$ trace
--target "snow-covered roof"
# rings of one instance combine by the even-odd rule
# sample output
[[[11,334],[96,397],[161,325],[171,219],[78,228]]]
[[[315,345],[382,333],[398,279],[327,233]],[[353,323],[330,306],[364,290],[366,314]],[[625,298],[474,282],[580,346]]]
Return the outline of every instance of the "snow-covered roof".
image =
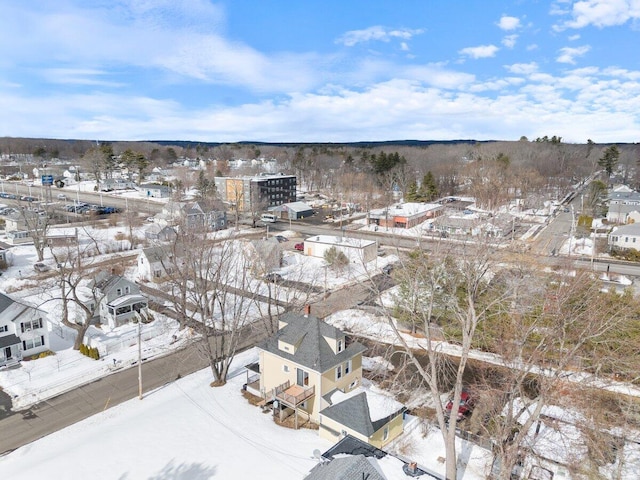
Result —
[[[615,228],[611,233],[611,235],[640,235],[640,224],[634,223]]]

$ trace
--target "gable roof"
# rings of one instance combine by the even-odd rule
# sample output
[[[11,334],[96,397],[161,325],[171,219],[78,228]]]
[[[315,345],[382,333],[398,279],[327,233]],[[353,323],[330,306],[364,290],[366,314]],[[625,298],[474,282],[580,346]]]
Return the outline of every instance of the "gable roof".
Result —
[[[89,288],[93,289],[97,289],[103,293],[107,293],[113,288],[121,281],[123,281],[132,285],[136,285],[134,283],[119,275],[111,274],[104,271],[100,271],[96,276],[89,284]]]
[[[321,463],[315,466],[305,478],[305,480],[351,480],[355,479],[380,480],[386,480],[386,477],[376,469],[369,459],[363,455],[350,456],[335,458],[328,462]]]
[[[12,305],[12,304],[16,302],[8,296],[2,293],[0,293],[0,312],[4,311]]]
[[[331,400],[338,402],[322,410],[321,414],[367,437],[372,435],[386,424],[389,420],[405,410],[402,404],[389,397],[361,390],[355,390],[356,394],[343,394],[338,391],[331,395]]]
[[[280,321],[287,324],[258,347],[280,357],[299,364],[314,371],[322,373],[348,360],[354,356],[367,350],[364,346],[356,342],[352,343],[341,352],[336,355],[324,338],[338,339],[344,336],[343,332],[312,315],[302,315],[291,312],[287,312],[279,317]],[[278,348],[279,339],[287,343],[297,345],[295,353],[284,352]]]
[[[633,235],[637,236],[640,235],[640,223],[631,223],[633,224],[628,224],[617,228],[613,230],[610,234],[615,236],[622,235]]]

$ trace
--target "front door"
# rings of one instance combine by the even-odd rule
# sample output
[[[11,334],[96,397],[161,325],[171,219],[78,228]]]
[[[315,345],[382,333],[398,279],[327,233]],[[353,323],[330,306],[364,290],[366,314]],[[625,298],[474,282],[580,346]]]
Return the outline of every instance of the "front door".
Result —
[[[297,369],[297,385],[302,386],[308,386],[309,381],[309,377],[308,373],[301,369]]]
[[[12,351],[11,347],[6,347],[4,351],[6,361],[12,358]]]

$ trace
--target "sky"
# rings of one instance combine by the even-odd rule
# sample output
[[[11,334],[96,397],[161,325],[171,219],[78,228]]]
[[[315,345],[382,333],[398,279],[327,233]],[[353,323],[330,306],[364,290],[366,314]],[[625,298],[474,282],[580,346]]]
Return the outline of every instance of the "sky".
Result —
[[[1,2],[0,17],[0,136],[62,138],[97,140],[183,140],[219,142],[254,141],[277,142],[327,142],[472,139],[481,140],[514,140],[556,135],[571,143],[640,142],[640,0],[467,0],[463,2],[411,0],[310,0],[305,2],[241,0],[26,0],[19,2]]]

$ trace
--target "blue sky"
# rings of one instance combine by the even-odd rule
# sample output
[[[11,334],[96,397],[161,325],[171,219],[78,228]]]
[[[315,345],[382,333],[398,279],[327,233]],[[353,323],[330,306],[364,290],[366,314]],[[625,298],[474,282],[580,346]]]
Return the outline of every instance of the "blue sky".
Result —
[[[570,142],[640,142],[640,0],[479,1],[411,0],[391,1],[365,0],[110,0],[8,0],[0,5],[0,136],[116,140],[175,139],[201,141],[346,142],[350,141],[478,139],[514,140],[555,134]]]

